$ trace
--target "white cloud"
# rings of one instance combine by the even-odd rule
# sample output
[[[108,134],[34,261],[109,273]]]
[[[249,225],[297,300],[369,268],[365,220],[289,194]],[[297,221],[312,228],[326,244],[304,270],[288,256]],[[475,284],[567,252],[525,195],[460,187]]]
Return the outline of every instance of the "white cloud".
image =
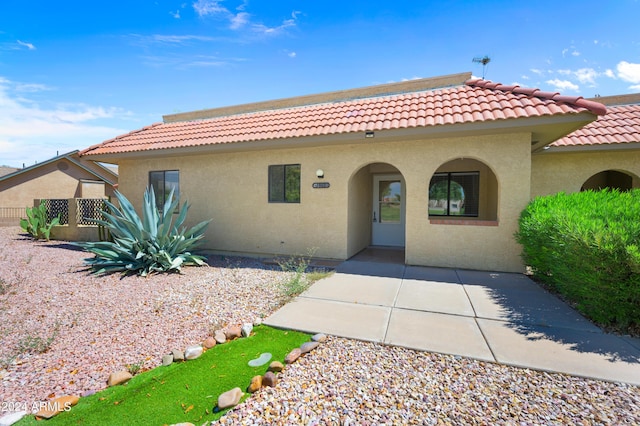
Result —
[[[239,29],[243,27],[249,22],[250,18],[250,14],[246,12],[241,12],[232,16],[230,19],[230,28],[235,30]]]
[[[162,43],[166,43],[181,44],[190,41],[212,41],[215,39],[207,36],[189,35],[161,35],[157,34],[150,37],[155,41]]]
[[[610,78],[615,78],[615,75],[613,71],[614,70],[608,69],[604,72],[604,75]]]
[[[581,53],[578,51],[574,51],[570,54],[573,56],[580,56]]]
[[[193,3],[193,8],[200,17],[212,17],[228,21],[230,29],[237,31],[245,28],[249,28],[254,33],[265,35],[275,35],[281,33],[286,29],[295,26],[297,18],[300,13],[299,11],[292,11],[290,19],[283,20],[279,25],[271,26],[258,22],[252,22],[250,13],[246,12],[247,5],[246,1],[236,8],[239,13],[234,13],[222,5],[220,0],[199,0]]]
[[[631,63],[624,61],[622,61],[617,64],[618,77],[623,80],[635,84],[640,84],[640,63]],[[630,88],[634,88],[633,86]]]
[[[640,83],[639,85],[635,85],[629,86],[629,89],[633,90],[640,91]]]
[[[276,35],[282,32],[286,29],[292,27],[296,25],[295,19],[288,19],[283,21],[280,25],[273,27],[269,27],[263,24],[255,24],[252,26],[252,30],[257,33],[268,35]]]
[[[544,73],[544,71],[539,69],[531,68],[533,69],[530,69],[531,72],[538,75],[543,75]]]
[[[42,161],[54,156],[56,151],[65,152],[87,147],[126,132],[122,129],[96,124],[96,120],[127,117],[127,113],[121,109],[79,104],[52,104],[44,106],[33,100],[22,98],[16,95],[17,91],[27,88],[26,92],[40,90],[52,90],[43,85],[30,83],[17,83],[0,77],[0,163],[19,166],[23,163],[29,165],[36,161]]]
[[[592,86],[596,86],[596,78],[602,75],[592,68],[582,68],[574,71],[567,69],[561,69],[557,70],[557,74],[563,75],[570,76],[576,79],[583,84],[588,84]]]
[[[181,15],[180,17],[180,11],[178,10],[174,11],[176,12],[170,11],[169,10],[169,14],[175,18],[176,19],[180,19]]]
[[[297,55],[297,53],[292,51],[293,52],[289,52],[288,55],[291,58],[295,58]]]
[[[574,74],[578,81],[584,84],[595,84],[595,80],[600,74],[591,68],[581,68],[574,72]]]
[[[579,86],[567,80],[553,79],[551,80],[547,80],[546,83],[552,85],[556,90],[563,91],[577,91],[579,90]]]
[[[20,46],[25,47],[29,50],[36,50],[36,48],[32,43],[24,42],[20,40],[17,40],[17,44]]]
[[[224,6],[220,5],[220,2],[215,0],[199,0],[193,3],[193,7],[197,14],[202,17],[212,15],[225,15],[230,13]]]
[[[531,78],[526,75],[523,75],[520,77],[524,80],[528,80]]]

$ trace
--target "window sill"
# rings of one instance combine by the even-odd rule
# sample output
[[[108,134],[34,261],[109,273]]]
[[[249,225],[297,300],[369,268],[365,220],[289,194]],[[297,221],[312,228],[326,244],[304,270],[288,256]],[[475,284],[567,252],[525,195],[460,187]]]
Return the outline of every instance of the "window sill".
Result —
[[[496,220],[485,220],[463,219],[433,219],[429,219],[430,224],[443,225],[456,225],[479,226],[498,226],[499,222]]]

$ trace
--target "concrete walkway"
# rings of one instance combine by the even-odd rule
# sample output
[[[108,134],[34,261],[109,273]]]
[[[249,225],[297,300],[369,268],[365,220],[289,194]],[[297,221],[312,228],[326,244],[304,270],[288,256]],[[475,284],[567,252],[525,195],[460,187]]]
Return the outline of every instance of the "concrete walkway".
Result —
[[[265,323],[272,326],[314,333],[318,332],[355,339],[377,342],[425,351],[457,355],[504,364],[612,381],[640,385],[640,339],[625,338],[603,332],[567,305],[522,274],[517,274],[406,266],[400,264],[350,260],[339,264],[334,275],[317,282],[304,293],[266,319]]]

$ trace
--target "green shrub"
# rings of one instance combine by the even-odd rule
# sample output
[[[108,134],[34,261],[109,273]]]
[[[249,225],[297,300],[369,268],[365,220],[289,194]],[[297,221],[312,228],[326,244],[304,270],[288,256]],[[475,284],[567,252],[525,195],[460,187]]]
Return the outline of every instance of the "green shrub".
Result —
[[[118,191],[116,195],[120,208],[105,200],[108,211],[102,212],[106,220],[97,220],[111,235],[113,241],[77,243],[80,247],[94,254],[94,258],[85,259],[85,263],[91,267],[96,274],[117,272],[134,273],[144,276],[154,272],[179,272],[182,265],[204,265],[204,257],[192,254],[190,250],[196,248],[203,236],[209,221],[204,221],[188,230],[183,226],[189,206],[185,201],[174,221],[174,213],[178,205],[172,190],[167,199],[161,213],[157,208],[155,195],[152,186],[145,191],[141,220],[130,202]]]
[[[27,219],[21,218],[20,221],[20,226],[34,238],[37,239],[44,239],[48,241],[50,238],[50,234],[52,227],[58,225],[60,220],[60,214],[49,222],[48,221],[46,205],[43,200],[38,207],[26,208]]]
[[[521,214],[516,239],[523,247],[522,257],[525,263],[531,268],[535,278],[565,296],[579,310],[598,324],[623,332],[637,330],[640,324],[640,190],[625,192],[605,190],[601,191],[587,191],[568,195],[563,193],[533,199]]]

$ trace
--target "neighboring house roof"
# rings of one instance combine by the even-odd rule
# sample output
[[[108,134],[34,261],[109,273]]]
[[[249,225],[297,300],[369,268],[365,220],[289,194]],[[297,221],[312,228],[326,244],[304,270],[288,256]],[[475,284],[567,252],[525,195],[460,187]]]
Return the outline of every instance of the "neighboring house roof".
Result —
[[[14,172],[0,177],[0,182],[14,178],[14,177],[43,166],[63,159],[67,160],[96,177],[99,180],[101,180],[111,185],[117,184],[117,174],[98,163],[92,162],[94,161],[87,162],[79,158],[78,149],[52,158],[47,160],[22,169],[19,169]]]
[[[607,109],[599,103],[578,97],[572,97],[515,86],[508,86],[480,79],[469,79],[470,73],[454,75],[317,95],[164,116],[164,121],[104,142],[81,151],[80,155],[114,155],[182,148],[316,136],[341,135],[359,132],[396,130],[416,128],[435,128],[439,126],[507,121],[511,119],[562,116],[584,113],[605,114]],[[544,140],[544,145],[563,134],[558,134],[550,140]],[[587,117],[580,125],[593,119]]]
[[[9,174],[13,173],[18,170],[20,169],[11,167],[4,166],[0,166],[0,177]]]
[[[585,149],[589,148],[596,149],[603,146],[614,146],[618,148],[637,148],[640,143],[640,94],[634,94],[592,98],[607,106],[607,114],[551,144],[549,148]]]

